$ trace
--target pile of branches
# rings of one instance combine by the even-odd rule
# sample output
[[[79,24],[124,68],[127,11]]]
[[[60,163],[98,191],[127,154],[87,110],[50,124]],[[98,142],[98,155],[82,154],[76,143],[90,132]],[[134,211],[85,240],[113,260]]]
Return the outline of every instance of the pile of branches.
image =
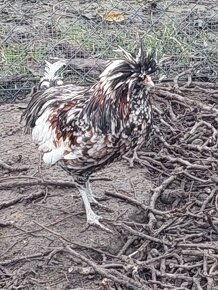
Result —
[[[122,223],[122,227],[131,235],[121,254],[126,256],[128,263],[123,266],[132,265],[127,276],[132,278],[139,285],[130,285],[129,289],[148,289],[201,290],[205,289],[211,290],[218,286],[218,130],[218,84],[192,82],[190,70],[179,75],[170,83],[158,85],[153,95],[154,122],[155,126],[151,144],[139,152],[133,160],[148,169],[157,186],[153,189],[153,193],[148,207],[129,199],[129,202],[135,203],[145,211],[146,223],[129,225]],[[184,75],[188,75],[188,81],[179,81]],[[140,239],[138,244],[130,249],[136,239]]]
[[[155,90],[152,94],[152,99],[154,114],[154,129],[150,144],[138,151],[130,161],[132,166],[141,166],[147,170],[155,185],[152,194],[149,205],[147,206],[135,199],[118,193],[107,192],[106,194],[125,201],[139,207],[143,213],[143,221],[139,222],[121,220],[108,223],[109,227],[122,233],[127,240],[117,254],[112,254],[101,250],[80,245],[67,240],[59,234],[42,225],[37,225],[62,240],[63,246],[29,258],[39,258],[46,257],[47,261],[51,261],[58,252],[73,257],[75,262],[69,271],[83,275],[98,275],[102,280],[100,289],[105,290],[152,290],[164,289],[183,290],[211,290],[218,286],[218,131],[218,84],[192,82],[190,70],[177,76],[173,82],[157,85]],[[5,261],[0,263],[0,267],[5,267],[13,261]],[[0,184],[0,188],[8,188],[14,184]],[[66,183],[62,186],[74,186]],[[187,77],[187,81],[181,79]]]

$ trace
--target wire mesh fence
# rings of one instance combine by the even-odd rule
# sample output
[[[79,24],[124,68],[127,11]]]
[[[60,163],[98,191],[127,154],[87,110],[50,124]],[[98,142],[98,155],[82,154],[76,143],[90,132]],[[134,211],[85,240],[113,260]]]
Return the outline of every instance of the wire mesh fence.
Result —
[[[161,68],[161,78],[172,78],[178,73],[189,68],[193,68],[193,78],[198,80],[215,82],[217,78],[218,58],[218,4],[217,0],[206,1],[202,0],[167,0],[161,1],[139,0],[119,1],[115,0],[91,1],[80,0],[74,1],[12,0],[0,1],[0,6],[0,101],[9,101],[24,98],[34,83],[38,81],[43,72],[45,60],[67,59],[69,64],[63,72],[66,81],[74,82],[80,85],[92,82],[97,76],[105,60],[112,58],[117,55],[116,49],[120,46],[130,51],[134,51],[138,36],[143,39],[146,49],[156,49],[158,59],[166,59]]]

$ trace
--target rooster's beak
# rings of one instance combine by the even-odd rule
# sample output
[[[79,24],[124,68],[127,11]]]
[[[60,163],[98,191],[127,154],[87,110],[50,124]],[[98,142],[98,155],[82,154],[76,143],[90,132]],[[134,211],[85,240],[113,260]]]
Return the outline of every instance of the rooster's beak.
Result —
[[[150,76],[148,75],[147,75],[144,80],[144,84],[149,87],[154,87],[154,84]]]

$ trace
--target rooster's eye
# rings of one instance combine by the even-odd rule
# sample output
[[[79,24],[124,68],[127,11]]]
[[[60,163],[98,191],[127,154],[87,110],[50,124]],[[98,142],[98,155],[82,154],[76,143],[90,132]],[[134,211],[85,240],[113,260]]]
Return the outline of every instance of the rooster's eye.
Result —
[[[153,69],[155,68],[149,67],[147,71],[147,73],[148,75],[153,73],[155,70]]]

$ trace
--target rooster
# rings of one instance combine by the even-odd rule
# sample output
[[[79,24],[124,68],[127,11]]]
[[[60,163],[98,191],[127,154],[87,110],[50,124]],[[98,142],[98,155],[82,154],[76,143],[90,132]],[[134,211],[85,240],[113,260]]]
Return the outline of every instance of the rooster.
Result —
[[[78,87],[72,84],[52,87],[45,90],[36,91],[22,116],[25,122],[25,127],[32,130],[32,139],[38,146],[43,155],[43,161],[50,165],[58,164],[71,175],[82,198],[85,207],[87,223],[96,225],[105,228],[100,221],[101,217],[94,212],[91,206],[93,204],[99,204],[92,192],[89,181],[90,175],[123,156],[147,140],[152,127],[152,109],[149,97],[149,89],[154,86],[150,75],[156,71],[157,64],[153,54],[145,54],[141,45],[137,55],[128,52],[121,48],[122,58],[110,61],[95,84],[88,88]]]

